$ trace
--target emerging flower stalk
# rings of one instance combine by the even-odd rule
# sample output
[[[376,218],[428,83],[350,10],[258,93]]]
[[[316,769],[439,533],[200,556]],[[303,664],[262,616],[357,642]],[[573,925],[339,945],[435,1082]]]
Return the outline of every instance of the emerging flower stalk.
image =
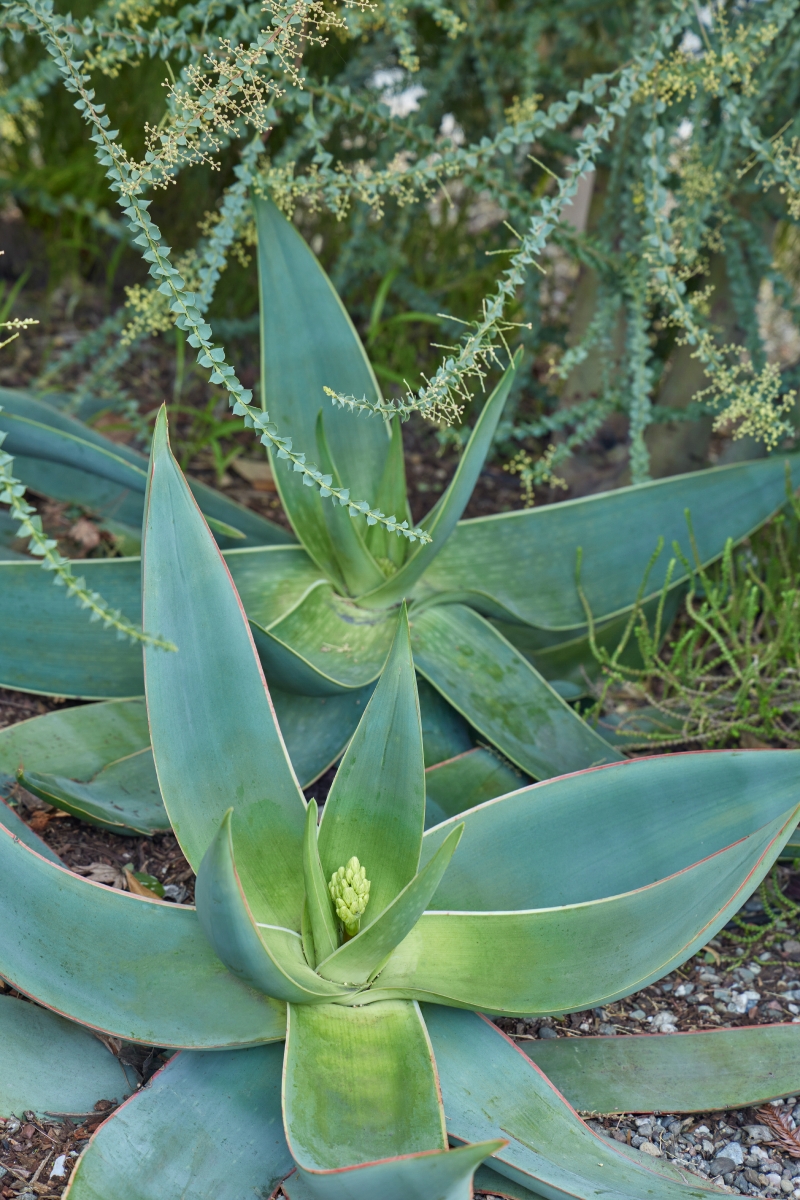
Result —
[[[366,877],[365,869],[355,856],[350,859],[345,867],[341,867],[333,873],[329,885],[330,892],[338,918],[342,924],[346,941],[356,936],[360,927],[360,919],[366,908],[369,898],[370,882]]]

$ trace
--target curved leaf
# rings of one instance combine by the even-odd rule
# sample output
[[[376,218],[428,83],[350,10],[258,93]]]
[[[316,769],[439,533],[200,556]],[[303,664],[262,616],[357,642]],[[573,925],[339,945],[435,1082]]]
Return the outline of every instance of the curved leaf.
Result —
[[[366,544],[365,536],[369,528],[364,517],[360,515],[352,515],[341,505],[331,503],[322,505],[322,511],[334,548],[337,566],[346,590],[355,596],[380,586],[385,580],[385,576]],[[341,488],[346,486],[331,455],[325,432],[324,414],[320,411],[316,425],[317,445],[322,472],[331,475],[335,486]]]
[[[141,699],[63,708],[26,720],[0,730],[0,771],[15,775],[21,766],[35,771],[62,774],[75,779],[89,780],[110,763],[149,747],[150,741],[145,706]]]
[[[236,868],[231,832],[232,810],[228,810],[203,860],[197,876],[196,895],[198,917],[208,939],[221,959],[238,978],[269,996],[306,1004],[320,1003],[347,994],[349,990],[319,977],[304,959],[301,936],[296,930],[256,924]]]
[[[588,681],[597,679],[600,675],[600,665],[591,648],[588,632],[579,630],[579,636],[564,637],[564,633],[506,621],[493,620],[492,624],[518,650],[530,661],[535,668],[564,698],[574,699],[589,692]],[[597,625],[595,631],[596,644],[613,654],[622,639],[631,613],[626,611],[621,614]],[[686,586],[680,583],[668,590],[663,607],[661,627],[665,638],[685,596]],[[643,662],[636,640],[632,638],[618,659],[623,665],[641,667]],[[641,611],[652,627],[656,611],[661,602],[661,595],[644,603]]]
[[[740,1107],[756,1107],[776,1097],[794,1093],[800,1088],[800,1026],[789,1024],[724,1029],[702,1032],[565,1039],[525,1044],[525,1051],[577,1110],[595,1113],[649,1112],[705,1112]]]
[[[379,915],[372,923],[318,964],[318,972],[325,977],[342,983],[365,984],[412,929],[426,909],[455,851],[463,831],[463,826],[457,826],[450,833],[427,864]]]
[[[444,1121],[434,1060],[419,1006],[413,1002],[391,1001],[365,1007],[290,1005],[288,1010],[283,1105],[287,1140],[296,1163],[308,1171],[328,1171],[387,1158],[446,1148]]]
[[[86,612],[58,586],[54,586],[52,573],[44,571],[38,562],[29,560],[0,563],[0,628],[14,633],[0,639],[0,686],[31,692],[87,699],[125,698],[142,694],[142,647],[118,640],[115,632],[90,621]],[[139,559],[80,560],[80,573],[90,589],[99,592],[111,607],[131,615],[139,611],[140,573]]]
[[[188,861],[197,869],[226,811],[236,805],[236,858],[256,920],[299,929],[303,897],[301,862],[305,804],[287,755],[241,602],[219,551],[169,449],[165,414],[162,408],[155,427],[145,526],[143,565],[143,619],[179,646],[178,653],[145,654],[145,684],[154,758],[165,806]],[[268,864],[263,853],[266,844],[270,849]]]
[[[534,785],[488,802],[425,833],[421,860],[425,862],[455,824],[464,823],[465,831],[459,850],[434,900],[434,908],[500,910],[562,907],[639,889],[683,870],[690,863],[714,854],[779,817],[798,803],[800,751],[696,751],[634,760]]]
[[[18,476],[47,495],[59,500],[78,503],[134,527],[138,531],[141,526],[148,457],[123,444],[113,442],[89,426],[28,393],[0,388],[0,430],[7,430],[9,435],[5,443],[8,452],[15,455],[15,470],[22,463]],[[243,535],[250,546],[292,544],[293,536],[275,523],[238,503],[200,481],[192,480],[189,485],[205,514],[221,525],[229,525],[235,529],[234,544],[240,544]],[[104,487],[104,482],[118,487]]]
[[[326,1173],[313,1174],[299,1170],[284,1182],[283,1191],[289,1200],[376,1200],[376,1196],[383,1200],[473,1200],[472,1180],[476,1167],[501,1144],[497,1139],[449,1150],[405,1156]]]
[[[147,1086],[100,1126],[81,1157],[65,1194],[71,1200],[199,1200],[241,1200],[245,1197],[269,1197],[293,1165],[284,1136],[281,1115],[281,1073],[284,1046],[267,1046],[204,1055],[186,1051],[174,1056]]]
[[[339,758],[354,732],[373,689],[368,687],[341,695],[322,697],[296,695],[273,688],[271,694],[276,714],[292,764],[302,787],[306,787],[321,775]]]
[[[97,1038],[82,1027],[36,1005],[6,996],[0,996],[0,1116],[21,1115],[29,1109],[36,1113],[85,1114],[93,1111],[96,1102],[102,1099],[120,1101],[129,1095],[132,1089],[120,1062]]]
[[[737,843],[669,877],[634,891],[586,903],[528,912],[427,912],[383,968],[373,995],[400,994],[505,1015],[551,1014],[590,1009],[641,989],[684,962],[721,929],[768,872],[798,815],[798,806]]]
[[[7,804],[0,793],[0,824],[24,845],[41,855],[48,861],[63,865],[61,858],[19,817],[14,808]],[[4,786],[0,775],[0,789]]]
[[[384,666],[397,626],[397,612],[368,611],[352,601],[340,596],[327,583],[316,583],[299,602],[268,626],[258,621],[248,607],[256,646],[269,678],[284,689],[314,695],[330,695],[365,686],[375,681]]]
[[[475,747],[455,757],[428,767],[425,772],[426,790],[426,829],[456,815],[492,799],[523,787],[529,782],[529,777],[521,773],[495,753],[484,747]]]
[[[345,1008],[335,1005],[289,1007],[283,1093],[283,1107],[287,1140],[299,1170],[284,1187],[292,1200],[471,1200],[471,1177],[478,1163],[501,1144],[496,1141],[454,1152],[448,1151],[435,1064],[426,1030],[416,1003],[392,1001],[363,1008]]]
[[[615,1148],[615,1144],[592,1132],[541,1072],[492,1023],[476,1015],[425,1005],[424,1012],[439,1070],[449,1136],[459,1141],[503,1135],[509,1143],[491,1157],[490,1168],[549,1200],[561,1200],[565,1196],[581,1200],[593,1200],[601,1195],[616,1200],[702,1200],[719,1191],[696,1184],[680,1184],[661,1172],[659,1164],[639,1165]]]
[[[413,519],[408,503],[401,421],[395,416],[391,423],[391,441],[383,473],[376,497],[376,506],[388,515],[394,515],[400,523],[405,520],[413,526]],[[365,541],[368,549],[375,558],[386,560],[396,568],[401,566],[410,547],[410,543],[403,537],[391,533],[380,523],[367,527]]]
[[[67,776],[71,780],[86,781],[99,776],[109,764],[149,748],[150,737],[144,701],[136,700],[107,702],[58,710],[0,730],[0,774],[5,773],[11,781],[21,765],[35,771]],[[302,786],[308,786],[336,760],[351,737],[368,701],[371,689],[328,698],[305,697],[273,690],[272,698],[292,762]]]
[[[158,832],[170,831],[171,827],[161,796],[150,746],[111,762],[88,781],[83,782],[61,775],[24,770],[18,778],[24,787],[43,800],[90,823],[117,833],[150,836]]]
[[[319,830],[319,853],[326,879],[357,855],[371,882],[370,898],[361,927],[371,924],[407,885],[417,871],[424,827],[425,789],[421,723],[406,614],[403,608],[388,662],[339,768],[327,798]]]
[[[194,909],[142,898],[89,882],[43,859],[0,827],[0,972],[14,987],[73,1020],[118,1037],[156,1045],[207,1049],[253,1044],[282,1038],[284,1031],[284,1005],[241,984],[223,965],[206,940]]]
[[[448,604],[411,612],[411,624],[415,666],[461,714],[515,764],[537,779],[620,759],[620,755],[580,718],[521,655],[482,616],[460,604]]]
[[[516,356],[485,403],[461,456],[455,473],[447,489],[435,506],[421,523],[432,539],[429,543],[413,548],[400,568],[381,585],[360,596],[360,603],[366,607],[387,608],[410,595],[414,586],[446,544],[469,500],[485,460],[510,391],[521,355],[519,350]]]
[[[425,678],[418,675],[417,684],[423,734],[424,753],[426,769],[471,749],[474,744],[469,727],[464,719]]]
[[[375,502],[389,448],[390,436],[387,424],[381,417],[357,416],[333,407],[323,390],[326,385],[337,391],[377,399],[379,388],[355,329],[324,271],[296,228],[279,211],[271,200],[255,198],[261,309],[262,392],[265,405],[282,436],[290,436],[298,450],[313,458],[316,445],[316,424],[319,411],[324,408],[326,430],[331,452],[354,499]],[[271,454],[275,477],[285,509],[308,552],[332,580],[338,577],[336,554],[321,507],[329,501],[321,500],[316,488],[305,487],[299,474],[291,472]]]
[[[488,615],[550,629],[585,631],[585,616],[575,584],[577,546],[583,547],[581,581],[596,619],[619,612],[632,605],[659,535],[669,548],[676,539],[691,560],[685,510],[690,509],[701,560],[708,561],[721,554],[728,536],[739,541],[764,521],[786,501],[785,462],[797,473],[798,456],[783,456],[695,472],[555,504],[461,522],[416,589],[419,598],[435,595],[464,601]],[[663,552],[649,576],[650,595],[660,591],[670,556]],[[676,585],[686,576],[674,575]]]
[[[304,949],[310,966],[316,968],[317,962],[328,958],[339,947],[339,936],[330,894],[320,861],[317,838],[318,828],[318,808],[314,799],[308,801],[303,851],[303,866],[307,912],[310,929],[310,949],[304,935]]]
[[[542,1193],[534,1192],[520,1184],[510,1180],[483,1164],[475,1171],[474,1182],[475,1192],[483,1197],[484,1193],[489,1193],[493,1199],[498,1196],[502,1200],[542,1200]]]

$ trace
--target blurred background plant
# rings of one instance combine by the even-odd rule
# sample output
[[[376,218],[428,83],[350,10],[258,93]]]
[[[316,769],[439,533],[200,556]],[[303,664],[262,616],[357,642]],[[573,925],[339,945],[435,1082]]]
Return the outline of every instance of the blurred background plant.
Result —
[[[482,393],[482,375],[517,342],[528,352],[497,440],[497,462],[516,464],[522,491],[497,469],[487,477],[495,508],[557,497],[560,479],[576,494],[755,454],[790,437],[800,342],[796,324],[800,268],[797,100],[798,5],[787,0],[701,7],[643,0],[610,4],[509,1],[355,5],[228,3],[212,0],[179,6],[159,0],[110,0],[79,5],[66,27],[131,159],[162,155],[164,183],[182,170],[178,186],[152,188],[152,217],[169,232],[177,265],[216,331],[233,344],[243,385],[256,388],[254,230],[246,197],[251,187],[268,190],[295,220],[325,265],[363,334],[386,393],[429,408],[442,358],[456,362],[444,389],[453,408]],[[167,299],[149,285],[132,233],[120,219],[77,112],[65,99],[57,66],[22,19],[24,4],[6,7],[0,38],[0,237],[8,253],[0,268],[22,314],[38,317],[41,329],[3,370],[2,382],[30,384],[54,397],[69,389],[69,408],[120,439],[146,438],[145,413],[172,394],[181,456],[226,486],[229,465],[248,444],[219,391],[186,362]],[[406,428],[409,451],[453,465],[466,425],[423,424],[415,415]],[[548,214],[547,229],[532,250],[519,242],[539,205],[580,168],[573,194]],[[291,52],[258,42],[260,28],[295,22]],[[600,75],[630,91],[629,99],[610,103]],[[503,296],[503,278],[516,255],[523,263]],[[435,468],[417,474],[426,488],[437,488]],[[250,73],[240,89],[229,82],[238,70]]]
[[[596,699],[593,712],[604,731],[612,730],[620,744],[631,750],[743,746],[800,746],[800,502],[790,489],[785,510],[738,547],[729,540],[721,560],[710,568],[685,560],[677,546],[668,571],[668,581],[680,561],[691,573],[682,611],[666,637],[663,617],[666,586],[656,612],[649,617],[641,601],[635,607],[621,640],[611,654],[593,640],[593,648],[601,669],[601,683],[593,687]],[[631,665],[630,647],[638,647],[637,665]]]

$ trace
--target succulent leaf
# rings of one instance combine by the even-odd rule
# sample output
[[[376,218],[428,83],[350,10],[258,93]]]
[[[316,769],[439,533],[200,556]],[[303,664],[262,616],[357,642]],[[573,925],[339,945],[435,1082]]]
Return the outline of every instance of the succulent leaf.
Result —
[[[28,392],[0,388],[0,433],[6,432],[5,451],[21,458],[17,464],[23,482],[58,500],[79,504],[100,516],[108,515],[128,529],[133,540],[138,539],[142,520],[143,499],[146,488],[147,457],[128,446],[113,442],[90,426]],[[289,544],[293,539],[284,529],[200,481],[192,480],[190,486],[203,511],[221,533],[226,525],[231,528],[233,544],[241,544],[243,532],[248,546]]]
[[[463,824],[452,829],[433,857],[384,911],[359,935],[357,922],[352,933],[340,915],[346,930],[352,939],[325,960],[318,960],[317,971],[326,978],[349,983],[367,983],[384,961],[408,934],[425,911],[443,876],[457,847],[463,831]],[[337,873],[331,880],[331,895],[342,885]],[[369,899],[368,881],[364,904]]]
[[[161,409],[154,432],[144,538],[143,609],[145,622],[164,622],[180,652],[145,657],[146,696],[154,757],[166,809],[188,861],[197,869],[230,804],[236,804],[237,863],[255,920],[299,930],[303,893],[301,863],[305,804],[285,748],[242,605],[218,548],[169,449],[166,410]],[[263,847],[270,845],[268,864]]]
[[[303,951],[301,934],[291,929],[256,922],[243,889],[235,859],[232,832],[233,810],[228,810],[203,860],[197,877],[196,890],[197,914],[206,936],[220,958],[234,975],[269,996],[298,1003],[316,1004],[346,995],[351,990],[320,978],[308,964]],[[302,881],[302,857],[298,854],[297,869]]]
[[[291,1005],[288,1016],[284,1089],[284,1123],[289,1144],[297,1164],[311,1170],[328,1170],[427,1150],[444,1149],[447,1144],[434,1060],[420,1010],[414,1002],[390,1001],[361,1007]]]
[[[631,607],[647,563],[661,535],[669,548],[676,540],[690,557],[685,511],[689,507],[701,559],[706,563],[722,554],[727,536],[738,542],[770,517],[785,501],[785,466],[790,463],[796,486],[800,468],[800,455],[775,455],[769,458],[693,472],[551,505],[462,521],[427,570],[415,594],[421,598],[456,596],[495,617],[562,633],[564,642],[586,633],[586,617],[575,586],[576,548],[582,546],[581,582],[596,618],[611,616]],[[650,595],[657,595],[663,583],[670,554],[664,552],[649,576]],[[681,570],[673,577],[676,587],[686,579]]]
[[[621,759],[621,753],[603,740],[549,685],[524,656],[511,645],[485,618],[462,604],[437,605],[414,613],[412,643],[416,668],[483,735],[511,761],[534,778],[546,778]]]
[[[337,565],[347,590],[351,595],[356,596],[380,585],[384,579],[383,573],[365,544],[364,536],[368,530],[363,517],[353,516],[342,506],[328,503],[322,505],[322,512],[334,546]],[[334,461],[326,438],[324,417],[321,409],[318,415],[316,427],[316,437],[322,470],[329,474],[337,487],[343,487],[343,481]],[[404,538],[393,536],[392,541],[405,542]]]
[[[94,1135],[72,1174],[69,1189],[70,1200],[186,1200],[212,1197],[216,1200],[240,1200],[246,1195],[269,1194],[294,1167],[281,1123],[281,1079],[283,1045],[201,1054],[186,1051],[175,1056],[128,1103],[114,1113]],[[235,1155],[219,1152],[224,1146],[236,1146]]]
[[[676,1181],[660,1171],[658,1161],[642,1166],[615,1148],[615,1143],[592,1132],[542,1073],[535,1069],[521,1050],[487,1020],[475,1014],[425,1004],[423,1011],[439,1069],[449,1136],[458,1142],[503,1135],[509,1143],[493,1155],[488,1164],[493,1170],[529,1188],[536,1195],[567,1195],[585,1200],[601,1195],[660,1200],[702,1200],[717,1190]]]
[[[796,1091],[800,1078],[800,1027],[777,1024],[655,1036],[647,1034],[621,1038],[599,1037],[571,1040],[568,1053],[563,1039],[525,1044],[525,1051],[575,1109],[585,1112],[608,1113],[666,1111],[683,1113],[717,1111],[735,1107],[756,1107],[775,1097]]]
[[[0,826],[0,974],[22,992],[78,1022],[114,1036],[153,1045],[206,1049],[243,1046],[283,1038],[285,1026],[285,1006],[242,984],[225,967],[209,945],[193,908],[141,898],[87,881],[33,853]]]
[[[50,1112],[90,1112],[99,1097],[121,1101],[134,1090],[119,1060],[90,1031],[38,1006],[7,996],[0,996],[0,1112],[7,1115],[32,1110],[38,1115]],[[58,1070],[53,1069],[54,1061],[58,1063]]]
[[[405,1200],[434,1197],[438,1200],[473,1200],[474,1192],[472,1182],[479,1164],[499,1149],[504,1143],[496,1139],[442,1151],[427,1152],[326,1172],[312,1172],[301,1168],[284,1182],[283,1188],[288,1200],[376,1200]]]
[[[120,834],[138,834],[149,836],[172,829],[161,796],[150,747],[139,750],[109,763],[91,778],[83,782],[64,775],[22,770],[18,777],[22,786],[43,800],[90,823]]]
[[[396,630],[397,616],[395,612],[377,614],[357,607],[353,602],[337,595],[330,585],[320,582],[306,591],[301,600],[267,628],[254,621],[253,627],[256,644],[270,680],[287,689],[301,689],[310,695],[328,696],[363,688],[375,682],[381,673]]]
[[[297,229],[280,212],[270,199],[254,198],[257,230],[261,309],[262,397],[278,428],[290,431],[297,448],[313,455],[319,407],[328,405],[322,388],[345,389],[377,399],[381,393],[357,333],[329,279]],[[381,418],[356,418],[331,406],[326,411],[326,429],[332,455],[355,499],[376,500],[390,441],[388,424]],[[286,512],[309,554],[333,582],[339,580],[338,554],[323,514],[322,505],[333,507],[330,500],[321,500],[316,489],[302,486],[301,478],[273,458],[275,478]]]
[[[520,350],[485,403],[461,456],[454,476],[443,495],[422,523],[432,540],[423,546],[416,546],[407,553],[403,565],[383,583],[360,597],[360,603],[367,607],[383,608],[391,606],[411,594],[415,585],[444,546],[457,524],[469,500],[483,465],[512,386],[521,355]]]
[[[319,829],[319,854],[327,879],[353,856],[368,865],[371,883],[371,905],[364,922],[372,922],[417,873],[424,823],[425,790],[421,724],[406,612],[402,608],[397,625],[394,641],[383,673],[341,763],[327,799]]]
[[[637,991],[682,964],[725,924],[767,872],[799,818],[800,803],[730,845],[665,877],[626,893],[550,908],[507,911],[427,911],[393,954],[379,976],[374,995],[398,993],[502,1015],[550,1014],[585,1010]]]
[[[407,521],[410,527],[414,524],[408,502],[406,480],[402,428],[398,416],[392,419],[392,437],[383,475],[375,499],[376,507],[387,514],[394,514],[398,522]],[[392,575],[402,565],[411,545],[405,538],[389,533],[383,525],[376,524],[367,530],[365,539],[367,547],[382,567],[385,575]]]
[[[318,961],[333,953],[339,944],[338,933],[329,895],[320,861],[317,841],[318,811],[316,801],[312,799],[308,802],[303,850],[303,866],[306,898],[304,912],[307,912],[313,951],[313,961],[309,961],[310,967],[315,967]],[[308,948],[305,954],[308,960]]]

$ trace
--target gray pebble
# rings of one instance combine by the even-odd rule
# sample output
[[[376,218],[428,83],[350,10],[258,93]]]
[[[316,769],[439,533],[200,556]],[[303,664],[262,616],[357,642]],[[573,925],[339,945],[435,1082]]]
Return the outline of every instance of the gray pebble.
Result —
[[[552,1039],[557,1037],[555,1030],[548,1026],[541,1026],[538,1031],[538,1039]]]
[[[770,1129],[763,1125],[747,1125],[743,1127],[743,1131],[747,1136],[747,1145],[753,1145],[771,1141],[774,1135]]]
[[[717,1151],[717,1158],[730,1160],[737,1168],[743,1167],[744,1159],[743,1149],[739,1143],[734,1141],[727,1144]]]
[[[615,1036],[617,1033],[615,1026],[606,1022],[601,1022],[599,1026],[599,1034],[606,1036]]]

